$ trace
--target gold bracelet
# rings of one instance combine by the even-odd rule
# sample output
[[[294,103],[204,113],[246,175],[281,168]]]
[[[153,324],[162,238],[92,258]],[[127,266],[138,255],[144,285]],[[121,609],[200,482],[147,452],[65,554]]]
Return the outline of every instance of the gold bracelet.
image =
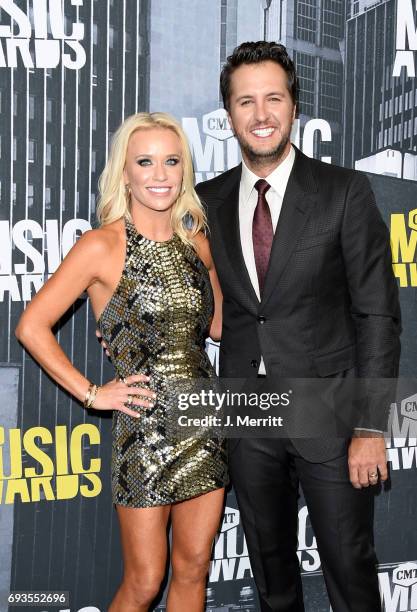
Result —
[[[99,388],[100,387],[93,383],[90,383],[90,384],[86,393],[86,395],[83,404],[85,408],[92,408]]]

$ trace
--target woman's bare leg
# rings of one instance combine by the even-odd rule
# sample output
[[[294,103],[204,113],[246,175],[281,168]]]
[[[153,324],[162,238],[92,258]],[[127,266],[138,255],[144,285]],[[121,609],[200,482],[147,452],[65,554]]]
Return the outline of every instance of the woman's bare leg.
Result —
[[[224,488],[175,504],[171,508],[172,530],[172,577],[169,589],[167,603],[167,612],[200,612],[204,611],[205,591],[213,540],[220,523],[224,500]]]
[[[109,612],[146,612],[159,591],[165,573],[167,556],[167,524],[171,508],[171,505],[148,508],[134,508],[117,505],[116,507],[119,519],[124,567],[123,580],[109,608]]]

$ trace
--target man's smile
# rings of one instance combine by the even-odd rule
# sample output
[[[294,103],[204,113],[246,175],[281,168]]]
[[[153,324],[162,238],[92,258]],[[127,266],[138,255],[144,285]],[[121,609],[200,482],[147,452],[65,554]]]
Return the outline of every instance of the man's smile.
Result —
[[[251,134],[252,134],[259,138],[267,138],[271,136],[274,132],[276,128],[272,127],[267,127],[263,128],[257,128],[253,130],[251,130]]]

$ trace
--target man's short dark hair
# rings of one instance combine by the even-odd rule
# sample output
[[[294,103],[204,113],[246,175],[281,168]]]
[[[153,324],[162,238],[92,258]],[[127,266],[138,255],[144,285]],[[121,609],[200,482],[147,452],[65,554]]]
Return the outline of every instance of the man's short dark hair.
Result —
[[[257,42],[245,42],[236,47],[231,55],[227,57],[227,60],[222,69],[220,77],[220,86],[224,108],[229,112],[230,92],[230,86],[231,76],[238,67],[244,64],[255,64],[267,61],[272,61],[278,64],[284,69],[287,74],[288,80],[288,90],[295,105],[298,103],[298,86],[295,68],[294,64],[283,45],[275,42],[259,41]]]

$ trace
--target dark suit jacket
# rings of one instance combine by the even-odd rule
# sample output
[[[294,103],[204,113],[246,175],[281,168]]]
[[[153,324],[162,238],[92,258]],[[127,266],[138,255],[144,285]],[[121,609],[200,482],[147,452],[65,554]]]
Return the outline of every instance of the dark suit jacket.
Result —
[[[223,327],[220,354],[220,376],[225,377],[256,377],[261,355],[264,359],[267,373],[275,376],[304,378],[336,376],[347,371],[354,371],[356,376],[366,378],[398,376],[399,353],[400,315],[397,284],[392,269],[389,233],[378,210],[367,178],[359,172],[310,159],[295,147],[296,157],[287,186],[273,244],[261,303],[257,298],[244,263],[239,233],[238,206],[241,165],[197,186],[196,190],[207,210],[212,253],[223,293]],[[381,399],[374,398],[362,411],[356,426],[385,429],[386,420]],[[330,454],[334,455],[341,446],[303,441],[296,444],[301,453],[312,460],[322,460]]]

